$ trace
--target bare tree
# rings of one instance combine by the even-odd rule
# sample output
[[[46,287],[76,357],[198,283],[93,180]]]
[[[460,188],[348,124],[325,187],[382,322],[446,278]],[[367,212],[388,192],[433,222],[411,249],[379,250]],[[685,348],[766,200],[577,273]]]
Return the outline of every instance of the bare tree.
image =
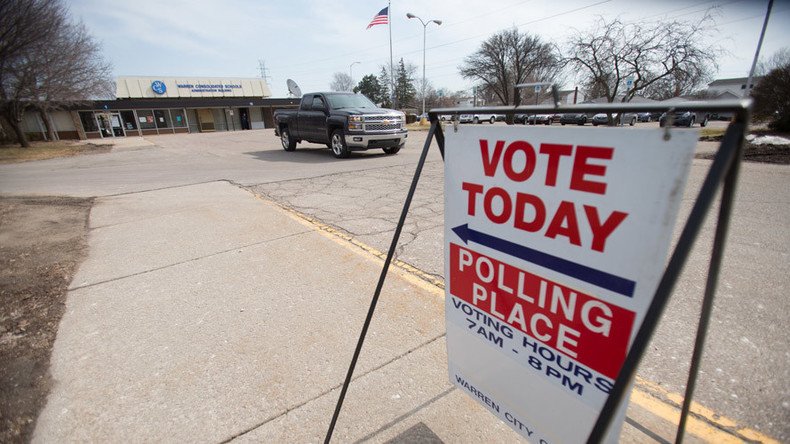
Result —
[[[46,114],[50,110],[92,98],[108,97],[112,92],[110,76],[111,66],[103,60],[99,46],[88,33],[83,24],[70,21],[66,7],[58,0],[0,0],[0,113],[14,131],[20,144],[27,148],[29,144],[22,128],[22,119],[26,110],[35,109]],[[44,118],[45,123],[49,126],[49,118]],[[49,127],[50,136],[55,132]]]
[[[565,67],[577,73],[581,78],[581,82],[594,97],[606,97],[609,103],[620,97],[622,102],[629,102],[637,93],[656,98],[667,98],[689,93],[708,80],[717,67],[715,58],[724,51],[720,47],[701,43],[714,30],[713,17],[707,13],[702,19],[696,22],[673,21],[650,23],[625,23],[618,19],[608,21],[600,17],[591,30],[574,32],[567,44],[567,55],[563,60]]]
[[[755,74],[759,76],[767,75],[768,73],[777,68],[781,68],[790,64],[790,47],[784,47],[777,50],[771,57],[759,61]]]
[[[752,91],[751,94],[755,101],[754,111],[757,118],[766,119],[770,120],[769,127],[772,129],[785,132],[790,131],[790,63],[785,63],[784,65],[773,69],[761,79]]]
[[[501,31],[488,38],[475,53],[467,57],[459,68],[461,75],[465,78],[482,83],[484,89],[493,93],[501,104],[513,104],[516,99],[513,94],[514,86],[518,84],[533,81],[548,81],[553,79],[558,72],[558,57],[554,48],[550,43],[543,42],[539,37],[520,32],[515,28]]]
[[[481,106],[495,104],[501,100],[496,91],[492,86],[488,85],[479,85],[472,88],[471,94],[473,98],[474,106]]]
[[[431,110],[432,108],[445,107],[454,107],[459,99],[459,96],[455,93],[450,91],[445,88],[435,88],[430,81],[426,80],[425,93],[426,112]],[[415,99],[417,103],[422,103],[422,92],[418,89]]]
[[[333,79],[329,86],[332,91],[340,91],[351,92],[355,86],[353,80],[350,75],[343,72],[337,72],[333,74]]]

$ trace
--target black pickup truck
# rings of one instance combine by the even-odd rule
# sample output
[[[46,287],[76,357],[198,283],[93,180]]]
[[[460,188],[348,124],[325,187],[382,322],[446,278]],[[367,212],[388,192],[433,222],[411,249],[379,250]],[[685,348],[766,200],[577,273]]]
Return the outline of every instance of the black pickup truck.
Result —
[[[344,159],[352,151],[380,148],[387,154],[395,154],[404,146],[408,133],[405,127],[405,116],[402,112],[378,107],[364,95],[338,92],[310,93],[303,96],[298,110],[276,110],[274,114],[275,134],[280,137],[283,148],[287,151],[293,151],[299,142],[304,141],[328,145],[335,157]]]

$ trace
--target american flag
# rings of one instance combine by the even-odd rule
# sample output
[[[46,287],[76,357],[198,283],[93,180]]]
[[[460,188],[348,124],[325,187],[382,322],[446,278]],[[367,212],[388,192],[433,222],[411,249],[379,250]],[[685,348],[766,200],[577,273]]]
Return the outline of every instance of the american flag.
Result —
[[[373,26],[383,24],[388,24],[388,7],[385,7],[375,16],[369,24],[366,29],[368,29]]]

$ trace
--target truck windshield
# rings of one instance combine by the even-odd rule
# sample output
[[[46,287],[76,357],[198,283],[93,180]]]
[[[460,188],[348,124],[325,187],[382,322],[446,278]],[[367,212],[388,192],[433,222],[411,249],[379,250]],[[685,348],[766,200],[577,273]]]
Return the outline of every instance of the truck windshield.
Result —
[[[360,94],[338,94],[336,95],[327,95],[327,98],[332,109],[351,108],[377,108],[377,106],[365,96]]]

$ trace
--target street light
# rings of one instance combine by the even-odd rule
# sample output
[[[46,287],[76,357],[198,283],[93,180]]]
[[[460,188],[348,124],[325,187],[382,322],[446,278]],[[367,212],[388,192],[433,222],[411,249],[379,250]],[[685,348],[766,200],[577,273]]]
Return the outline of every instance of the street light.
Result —
[[[352,68],[355,64],[359,64],[362,62],[356,61],[354,62],[352,62],[349,66],[349,76],[353,85],[353,81]]]
[[[430,20],[427,22],[424,21],[419,17],[411,13],[407,13],[407,18],[410,19],[416,18],[421,22],[424,28],[423,49],[423,62],[422,91],[422,116],[425,116],[425,87],[426,81],[425,77],[426,57],[426,33],[427,25],[433,22],[440,26],[443,22],[440,20]]]

